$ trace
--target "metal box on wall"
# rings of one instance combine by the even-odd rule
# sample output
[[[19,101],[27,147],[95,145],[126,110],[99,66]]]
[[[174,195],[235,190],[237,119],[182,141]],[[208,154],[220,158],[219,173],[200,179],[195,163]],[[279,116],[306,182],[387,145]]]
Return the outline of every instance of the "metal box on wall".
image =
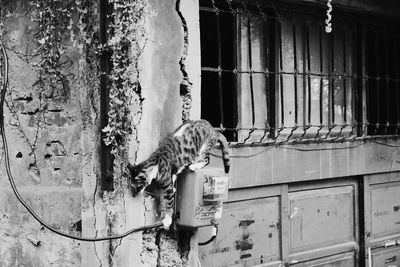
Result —
[[[216,168],[205,168],[193,172],[186,169],[179,175],[177,183],[176,206],[175,210],[176,216],[176,224],[183,227],[199,227],[211,225],[211,220],[220,219],[222,207],[222,202],[227,199],[228,189],[228,181],[229,179],[222,169]]]

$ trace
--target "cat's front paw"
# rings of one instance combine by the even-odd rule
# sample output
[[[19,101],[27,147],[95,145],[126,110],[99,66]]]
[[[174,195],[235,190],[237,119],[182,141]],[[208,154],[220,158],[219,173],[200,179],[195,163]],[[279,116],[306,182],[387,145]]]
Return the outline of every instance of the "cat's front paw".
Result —
[[[192,172],[196,171],[197,169],[197,167],[193,164],[192,164],[188,166],[189,170]]]
[[[169,229],[171,224],[172,224],[172,216],[168,214],[167,213],[162,221],[164,229],[168,230]]]
[[[207,165],[208,165],[208,161],[201,161],[194,163],[188,166],[189,170],[193,172],[197,170],[201,169]]]

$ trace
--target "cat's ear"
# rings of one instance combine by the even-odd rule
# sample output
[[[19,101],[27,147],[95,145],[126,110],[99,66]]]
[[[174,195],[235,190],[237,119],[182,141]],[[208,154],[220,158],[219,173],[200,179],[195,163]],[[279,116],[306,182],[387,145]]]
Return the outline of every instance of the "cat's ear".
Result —
[[[127,166],[128,169],[131,170],[134,168],[134,165],[130,163],[128,163]]]
[[[127,165],[127,169],[128,169],[131,175],[132,175],[135,168],[135,166],[133,164],[129,163]]]

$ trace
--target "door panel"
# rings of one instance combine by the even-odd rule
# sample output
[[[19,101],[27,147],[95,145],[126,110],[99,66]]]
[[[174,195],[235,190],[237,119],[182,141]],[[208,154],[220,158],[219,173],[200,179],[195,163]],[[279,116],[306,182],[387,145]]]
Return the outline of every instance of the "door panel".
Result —
[[[356,239],[355,230],[355,216],[354,189],[352,185],[346,186],[318,189],[295,192],[289,194],[290,210],[290,248],[292,253],[319,248],[348,242]]]
[[[386,183],[384,184],[372,185],[370,194],[371,196],[371,237],[382,236],[400,232],[400,183]]]
[[[228,203],[224,204],[223,212],[221,221],[219,225],[219,231],[216,240],[208,245],[199,247],[199,253],[202,266],[218,267],[229,266],[250,266],[269,263],[275,266],[275,262],[280,260],[280,201],[278,196],[259,199]],[[203,238],[210,236],[208,227],[199,228],[199,236]]]

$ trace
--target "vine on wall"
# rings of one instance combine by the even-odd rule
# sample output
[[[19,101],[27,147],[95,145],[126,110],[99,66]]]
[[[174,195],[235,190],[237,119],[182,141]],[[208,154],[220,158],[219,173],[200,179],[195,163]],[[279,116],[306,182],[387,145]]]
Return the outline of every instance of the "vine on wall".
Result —
[[[5,12],[6,12],[5,9],[5,4],[3,0],[1,0],[0,3],[0,40],[3,41],[4,31],[5,27],[4,29],[5,15],[6,15]]]
[[[111,145],[111,152],[121,165],[123,171],[128,158],[128,148],[129,138],[135,128],[131,108],[134,100],[139,100],[135,104],[140,106],[140,111],[142,102],[140,85],[139,81],[138,60],[143,48],[141,41],[145,39],[144,22],[146,0],[110,0],[112,11],[110,16],[111,22],[108,31],[109,40],[106,49],[110,49],[112,52],[111,60],[112,64],[112,70],[110,74],[110,99],[108,117],[109,115],[108,124],[103,130],[105,134],[104,140],[107,145]]]
[[[11,125],[18,131],[30,149],[30,153],[33,157],[33,162],[29,164],[29,170],[32,176],[35,180],[39,181],[40,172],[37,166],[37,160],[36,149],[41,130],[46,124],[46,114],[48,107],[48,99],[54,97],[55,93],[58,96],[65,96],[65,86],[67,78],[62,72],[63,66],[65,62],[62,63],[61,56],[65,50],[65,46],[63,40],[71,20],[72,13],[76,11],[73,2],[56,0],[48,1],[32,0],[28,2],[23,2],[18,4],[13,1],[2,0],[1,5],[1,10],[0,21],[1,41],[6,44],[7,50],[11,52],[25,62],[31,65],[37,73],[37,79],[33,84],[30,92],[17,92],[17,97],[13,91],[13,84],[7,94],[6,104],[10,112],[13,120]],[[8,42],[8,36],[4,25],[5,21],[8,16],[14,16],[13,11],[18,16],[24,9],[30,13],[30,19],[35,24],[26,32],[27,44],[25,49],[16,48],[13,42]],[[18,112],[18,105],[16,101],[22,100],[34,103],[35,107],[29,111],[31,115],[35,117],[35,124],[33,134],[29,139],[21,122]]]
[[[39,103],[36,114],[34,139],[29,140],[19,120],[12,93],[8,94],[7,104],[13,117],[16,122],[14,126],[20,131],[26,142],[30,146],[36,165],[36,157],[35,152],[40,131],[46,125],[46,112],[48,112],[49,100],[57,98],[66,100],[68,78],[64,71],[66,62],[63,56],[70,43],[85,55],[90,68],[97,68],[94,72],[98,72],[98,58],[99,54],[108,51],[111,55],[111,71],[109,75],[110,94],[109,98],[108,125],[102,130],[105,134],[104,142],[111,147],[111,151],[123,171],[128,158],[129,138],[136,129],[134,119],[135,115],[140,114],[142,102],[139,80],[138,59],[144,47],[145,33],[144,23],[146,0],[109,0],[111,12],[108,18],[110,22],[108,26],[108,44],[101,46],[96,36],[99,32],[99,26],[95,24],[91,18],[98,12],[96,2],[89,0],[31,0],[25,4],[30,8],[31,19],[34,24],[27,37],[35,44],[27,42],[30,47],[23,51],[9,47],[7,48],[20,58],[31,65],[37,72],[37,80],[32,87],[32,97],[37,98]],[[3,41],[5,11],[2,4],[0,8],[0,36]],[[12,1],[0,0],[0,4],[4,2],[12,3]],[[97,104],[92,103],[94,109],[97,109]],[[88,95],[95,93],[88,91]]]
[[[66,101],[68,96],[68,84],[70,80],[69,73],[65,74],[66,66],[72,62],[68,57],[63,55],[72,44],[75,48],[82,48],[86,46],[91,46],[94,42],[91,37],[93,28],[90,17],[95,10],[93,1],[85,0],[31,0],[21,5],[9,0],[1,0],[0,17],[0,26],[1,40],[6,43],[8,37],[5,31],[4,22],[6,17],[21,13],[19,9],[29,11],[30,18],[33,23],[26,33],[26,48],[13,46],[11,42],[7,43],[7,49],[22,60],[32,66],[37,74],[37,79],[33,84],[30,92],[23,92],[22,96],[16,96],[12,85],[7,95],[6,104],[13,118],[13,126],[20,134],[30,148],[33,161],[29,166],[29,170],[34,172],[35,176],[40,175],[37,165],[37,159],[36,150],[41,130],[48,125],[46,119],[50,101],[57,100]],[[38,103],[36,108],[29,113],[36,118],[33,135],[29,138],[19,118],[17,101],[22,99],[33,103]],[[96,58],[92,58],[89,62],[96,62]]]

